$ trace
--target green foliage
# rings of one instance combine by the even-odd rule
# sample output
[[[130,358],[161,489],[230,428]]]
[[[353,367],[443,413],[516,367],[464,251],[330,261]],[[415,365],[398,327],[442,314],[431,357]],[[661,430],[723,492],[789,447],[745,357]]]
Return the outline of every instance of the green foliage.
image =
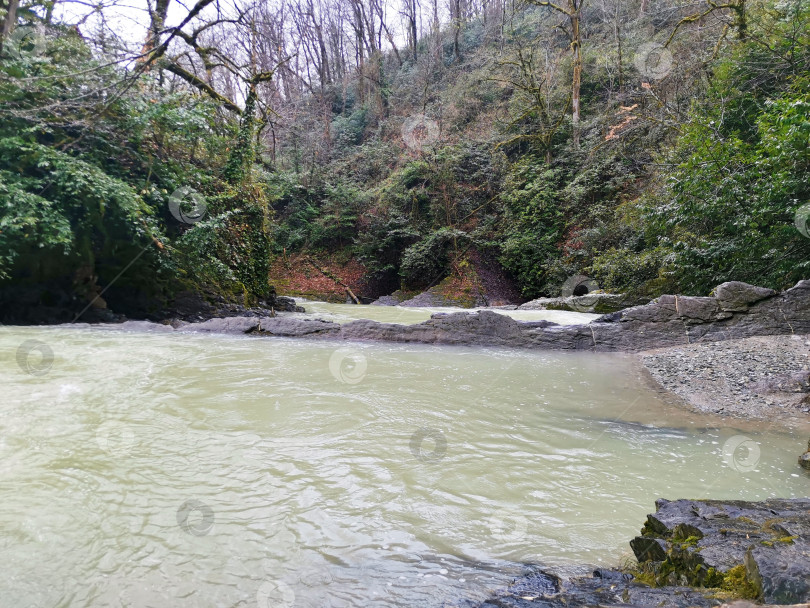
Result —
[[[270,177],[270,198],[273,207],[279,215],[280,220],[274,230],[274,248],[277,253],[284,251],[295,251],[307,247],[318,249],[339,249],[350,245],[357,234],[358,211],[366,205],[367,194],[352,184],[339,181],[334,184],[324,183],[315,188],[306,188],[296,182],[294,177],[286,173]]]
[[[590,273],[607,290],[706,294],[721,281],[734,279],[780,288],[810,276],[810,241],[792,226],[797,209],[810,201],[810,8],[798,0],[747,3],[748,39],[717,42],[710,25],[698,33],[682,27],[670,48],[678,55],[673,73],[642,88],[629,59],[638,40],[665,39],[679,16],[622,20],[621,29],[586,14],[588,37],[584,50],[582,146],[571,145],[569,53],[554,54],[567,43],[546,10],[519,10],[501,39],[494,24],[472,19],[460,29],[460,57],[455,57],[453,27],[419,41],[418,61],[404,53],[402,66],[391,54],[379,58],[379,83],[366,75],[326,87],[323,99],[304,97],[284,125],[274,125],[272,154],[259,148],[255,90],[249,92],[241,122],[222,113],[215,102],[160,80],[157,68],[134,86],[120,86],[128,74],[99,56],[71,29],[59,30],[41,55],[30,49],[0,61],[0,278],[3,284],[72,276],[92,266],[102,283],[117,276],[139,252],[145,251],[118,281],[143,291],[212,285],[224,293],[265,294],[269,253],[310,252],[358,257],[380,289],[423,288],[447,276],[457,256],[471,246],[496,256],[526,297],[557,294],[566,275]],[[194,188],[207,200],[207,218],[193,226],[179,223],[168,213],[168,197],[181,186]],[[440,139],[420,152],[406,147],[400,133],[404,117],[424,113],[436,119]],[[622,36],[624,63],[619,67],[616,34]]]
[[[351,146],[359,145],[362,141],[368,122],[368,106],[363,106],[356,109],[347,116],[339,115],[332,122],[332,135],[335,145],[340,148],[345,148]]]
[[[451,252],[458,252],[470,241],[465,232],[448,228],[441,228],[407,249],[403,253],[400,272],[405,288],[425,288],[441,280],[447,273]]]
[[[515,164],[506,179],[501,196],[504,206],[501,263],[515,276],[524,296],[531,298],[541,294],[546,284],[550,261],[559,255],[559,242],[563,231],[564,220],[558,197],[559,173],[535,158],[527,157]]]
[[[254,83],[251,87],[247,97],[237,138],[224,169],[224,179],[234,185],[242,182],[249,177],[255,155],[255,146],[254,142],[255,130],[255,117],[257,97],[257,92]]]
[[[231,190],[216,177],[228,160],[227,148],[237,133],[237,125],[219,120],[212,103],[185,93],[168,93],[147,77],[139,87],[124,88],[119,96],[103,92],[117,90],[124,72],[92,57],[85,42],[70,29],[48,37],[45,52],[5,56],[0,62],[0,102],[7,113],[0,127],[0,279],[7,284],[59,285],[83,297],[82,277],[97,277],[102,286],[114,285],[104,298],[116,300],[116,310],[126,310],[130,299],[117,292],[156,296],[155,307],[178,288],[202,288],[210,281],[227,293],[267,294],[267,210],[263,192],[246,181],[248,170]],[[209,207],[208,221],[192,227],[178,223],[168,211],[169,196],[181,186],[199,190]],[[240,165],[250,164],[251,158],[243,157]],[[242,136],[249,131],[243,123]]]
[[[0,278],[9,278],[12,261],[17,260],[18,267],[32,264],[34,256],[72,257],[78,265],[94,263],[94,257],[104,249],[136,240],[146,243],[144,236],[154,236],[154,231],[148,229],[145,216],[151,212],[130,185],[106,174],[97,167],[52,148],[18,137],[2,137],[0,141],[0,210],[0,238],[3,254],[0,258]],[[96,246],[100,235],[104,240],[101,248]]]
[[[636,228],[645,246],[606,251],[595,261],[594,268],[610,284],[629,284],[611,264],[618,263],[641,271],[636,281],[663,281],[682,293],[705,294],[722,281],[739,280],[779,289],[791,286],[810,274],[810,241],[793,226],[795,211],[810,199],[810,123],[807,118],[810,107],[810,82],[804,74],[810,63],[807,47],[796,47],[796,39],[807,39],[810,11],[806,7],[790,16],[786,12],[768,25],[773,30],[756,35],[767,35],[771,47],[763,47],[758,40],[738,45],[732,54],[716,64],[715,77],[703,103],[695,105],[668,160],[674,167],[659,194],[645,198]],[[658,277],[652,276],[655,265],[660,264]],[[771,71],[782,75],[775,79]]]
[[[399,288],[399,276],[402,257],[405,251],[420,239],[420,233],[413,228],[408,219],[401,215],[394,214],[390,216],[372,216],[357,237],[356,248],[360,260],[368,269],[373,279],[379,282],[381,286],[393,291]]]

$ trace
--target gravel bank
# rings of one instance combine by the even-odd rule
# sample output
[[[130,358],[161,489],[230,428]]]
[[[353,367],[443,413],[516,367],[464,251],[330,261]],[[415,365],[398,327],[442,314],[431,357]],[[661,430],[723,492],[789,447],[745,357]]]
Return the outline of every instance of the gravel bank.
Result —
[[[666,390],[678,395],[692,409],[705,413],[751,419],[810,421],[810,335],[789,335],[785,336],[766,336],[666,348],[645,352],[640,355],[641,361],[655,381]]]

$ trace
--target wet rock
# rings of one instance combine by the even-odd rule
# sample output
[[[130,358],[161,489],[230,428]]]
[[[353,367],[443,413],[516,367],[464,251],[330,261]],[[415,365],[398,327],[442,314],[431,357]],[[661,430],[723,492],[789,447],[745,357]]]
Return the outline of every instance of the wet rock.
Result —
[[[641,562],[644,582],[649,582],[650,572],[656,579],[654,587],[638,581],[629,573],[611,569],[598,569],[590,576],[564,580],[541,570],[536,570],[496,593],[484,603],[462,604],[484,608],[582,608],[587,606],[679,608],[719,606],[730,608],[750,608],[762,601],[772,604],[806,606],[810,595],[810,564],[807,541],[810,536],[810,499],[773,499],[761,502],[668,500],[656,501],[656,512],[649,515],[642,531],[643,535],[630,542]],[[722,602],[741,595],[748,598],[727,604]]]
[[[723,311],[738,312],[746,311],[751,304],[755,303],[767,298],[774,296],[777,292],[770,289],[754,286],[743,282],[735,281],[723,283],[715,288],[714,293],[720,307]]]
[[[317,335],[332,335],[337,334],[340,330],[339,324],[319,319],[298,319],[291,317],[266,317],[258,321],[256,329],[259,333],[287,337],[299,337]]]
[[[658,583],[668,581],[672,574],[683,578],[691,585],[718,586],[732,569],[744,566],[745,584],[766,602],[782,604],[810,602],[810,499],[771,499],[761,502],[692,500],[657,501],[655,513],[649,515],[642,531],[643,537],[664,541],[666,557],[643,560],[655,563]]]
[[[294,298],[283,296],[273,296],[272,300],[267,301],[265,305],[273,310],[283,312],[305,312],[304,308],[297,305]]]
[[[612,607],[631,606],[654,608],[699,608],[717,606],[721,604],[709,591],[677,586],[662,588],[653,588],[633,581],[632,577],[617,571],[597,570],[591,577],[577,577],[562,582],[552,574],[541,572],[531,574],[518,580],[483,603],[476,604],[477,608],[575,608],[590,606]],[[557,591],[550,590],[557,586]]]
[[[148,321],[126,321],[122,323],[113,325],[114,328],[126,331],[141,331],[154,332],[171,333],[176,329],[171,325],[161,324]]]
[[[801,467],[807,470],[810,470],[810,441],[808,441],[807,451],[800,456],[798,462]]]
[[[639,562],[648,561],[662,561],[666,559],[666,547],[663,541],[659,539],[640,536],[630,541],[630,546]]]
[[[376,300],[370,303],[371,305],[384,306],[395,306],[401,303],[401,299],[393,294],[390,295],[382,296]]]
[[[216,318],[198,323],[191,323],[180,328],[178,331],[185,332],[204,332],[209,333],[240,334],[252,332],[258,328],[260,319],[252,317],[229,317],[225,318]]]
[[[517,308],[521,310],[559,310],[603,314],[607,314],[625,309],[629,307],[648,303],[650,298],[641,298],[625,294],[591,293],[586,295],[551,298],[539,298],[523,304]]]
[[[342,326],[288,316],[272,321],[266,316],[270,311],[250,310],[232,319],[247,318],[254,320],[225,322],[220,318],[183,327],[183,331],[251,332],[257,329],[257,318],[261,318],[261,333],[272,335],[322,337],[346,340],[376,340],[438,344],[479,345],[564,350],[623,351],[631,352],[656,348],[755,336],[791,333],[810,333],[810,279],[783,293],[756,303],[743,313],[735,313],[731,319],[716,320],[718,305],[713,298],[685,298],[665,295],[650,304],[634,307],[600,317],[588,324],[564,326],[543,322],[520,322],[489,310],[438,314],[423,323],[412,325],[387,324],[364,320],[351,322]]]

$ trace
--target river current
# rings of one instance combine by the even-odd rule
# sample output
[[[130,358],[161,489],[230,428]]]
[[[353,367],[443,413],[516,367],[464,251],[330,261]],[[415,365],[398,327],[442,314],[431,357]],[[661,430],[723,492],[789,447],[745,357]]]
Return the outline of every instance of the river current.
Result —
[[[0,605],[11,607],[426,607],[455,606],[468,599],[481,599],[533,564],[562,569],[583,564],[616,566],[629,556],[628,543],[658,498],[758,499],[807,495],[808,482],[795,466],[799,439],[766,424],[738,428],[681,410],[650,389],[632,357],[611,354],[539,352],[500,349],[340,343],[234,336],[124,332],[91,328],[5,328],[0,328],[2,415],[0,422]]]

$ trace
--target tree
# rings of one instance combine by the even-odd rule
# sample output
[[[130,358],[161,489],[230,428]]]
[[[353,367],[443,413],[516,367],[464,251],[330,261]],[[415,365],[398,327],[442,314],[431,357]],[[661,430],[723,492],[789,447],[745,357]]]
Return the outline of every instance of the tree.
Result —
[[[574,145],[578,148],[580,139],[579,125],[580,121],[580,95],[582,72],[581,23],[583,11],[586,0],[565,0],[565,4],[558,4],[545,0],[525,0],[530,4],[541,7],[547,7],[564,16],[568,22],[569,29],[565,30],[570,42],[570,48],[572,52],[573,64],[572,90],[571,101]]]

